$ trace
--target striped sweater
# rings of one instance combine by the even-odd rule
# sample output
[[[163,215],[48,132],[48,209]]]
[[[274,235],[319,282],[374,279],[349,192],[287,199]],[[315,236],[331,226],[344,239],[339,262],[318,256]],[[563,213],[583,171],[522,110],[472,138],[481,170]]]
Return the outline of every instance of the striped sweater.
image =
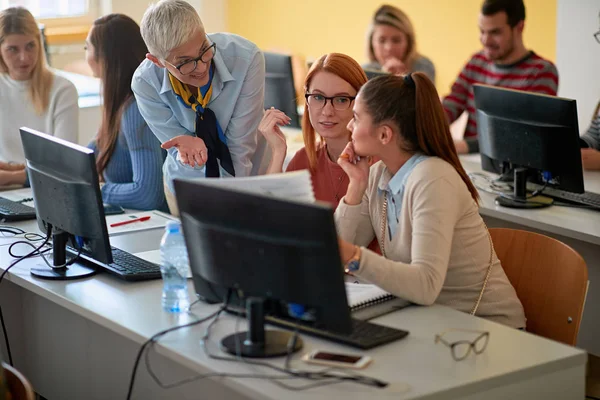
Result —
[[[595,110],[592,121],[588,129],[585,134],[580,137],[586,143],[588,147],[593,148],[600,151],[600,103],[599,103]]]
[[[166,154],[159,142],[142,117],[134,100],[126,107],[122,117],[118,139],[113,153],[103,173],[105,183],[102,188],[102,196],[104,203],[119,205],[125,208],[144,210],[157,210],[168,211],[164,194],[162,168]],[[97,153],[95,141],[87,145]]]
[[[531,51],[522,59],[510,65],[498,65],[488,58],[482,50],[474,55],[464,67],[452,86],[450,94],[443,99],[443,105],[450,123],[454,121],[466,110],[469,116],[464,135],[469,147],[469,152],[478,152],[477,129],[473,89],[473,85],[479,83],[519,90],[534,92],[552,95],[556,95],[558,88],[558,71],[553,63],[540,57]]]

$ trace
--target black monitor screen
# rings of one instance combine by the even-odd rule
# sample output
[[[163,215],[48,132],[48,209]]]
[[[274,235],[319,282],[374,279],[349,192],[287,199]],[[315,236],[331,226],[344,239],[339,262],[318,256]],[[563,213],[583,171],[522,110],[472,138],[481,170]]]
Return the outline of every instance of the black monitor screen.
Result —
[[[526,167],[531,171],[530,179],[540,183],[545,183],[562,190],[579,193],[584,192],[576,102],[572,100],[546,95],[508,89],[485,85],[474,85],[474,91],[479,145],[484,169],[489,170],[490,164],[486,157],[512,167]]]

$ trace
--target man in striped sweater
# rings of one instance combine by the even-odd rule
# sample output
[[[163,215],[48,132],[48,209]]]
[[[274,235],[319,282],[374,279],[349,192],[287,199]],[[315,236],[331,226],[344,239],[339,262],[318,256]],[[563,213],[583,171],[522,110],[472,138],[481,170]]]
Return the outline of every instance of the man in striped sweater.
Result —
[[[522,0],[484,0],[479,18],[480,40],[484,49],[472,56],[461,72],[452,86],[451,93],[443,99],[443,105],[451,124],[466,110],[469,116],[463,139],[455,142],[458,153],[471,153],[479,151],[473,90],[473,85],[479,83],[552,95],[556,95],[558,86],[558,72],[553,63],[544,59],[525,47],[523,41],[523,32],[525,20],[525,8]]]
[[[594,112],[591,123],[585,134],[581,136],[582,150],[582,161],[584,169],[593,170],[600,170],[600,102],[599,102]],[[600,28],[594,35],[597,42],[600,43]],[[599,14],[599,21],[600,19],[600,12]]]
[[[588,170],[600,170],[600,103],[599,103],[593,115],[593,118],[591,123],[585,134],[581,136],[582,142],[582,159],[583,167]]]

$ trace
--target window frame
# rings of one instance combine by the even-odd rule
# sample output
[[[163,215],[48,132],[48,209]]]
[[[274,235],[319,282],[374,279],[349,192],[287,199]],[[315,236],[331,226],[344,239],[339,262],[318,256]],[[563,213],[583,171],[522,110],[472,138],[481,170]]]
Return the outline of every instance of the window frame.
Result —
[[[101,0],[86,0],[88,5],[88,9],[86,14],[69,17],[39,18],[36,17],[37,22],[43,24],[45,28],[66,28],[70,26],[76,27],[87,26],[91,26],[93,22],[100,14]]]

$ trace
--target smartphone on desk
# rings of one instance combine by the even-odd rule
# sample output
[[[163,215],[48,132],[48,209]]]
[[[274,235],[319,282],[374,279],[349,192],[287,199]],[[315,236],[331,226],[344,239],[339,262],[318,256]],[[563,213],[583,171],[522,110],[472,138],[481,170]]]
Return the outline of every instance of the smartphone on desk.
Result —
[[[107,203],[103,204],[103,205],[105,216],[111,215],[124,214],[125,210],[120,206],[111,204],[105,204]]]
[[[372,358],[368,356],[336,353],[327,352],[319,350],[317,350],[306,354],[301,358],[305,363],[315,364],[333,367],[360,369],[364,368],[372,362]]]

